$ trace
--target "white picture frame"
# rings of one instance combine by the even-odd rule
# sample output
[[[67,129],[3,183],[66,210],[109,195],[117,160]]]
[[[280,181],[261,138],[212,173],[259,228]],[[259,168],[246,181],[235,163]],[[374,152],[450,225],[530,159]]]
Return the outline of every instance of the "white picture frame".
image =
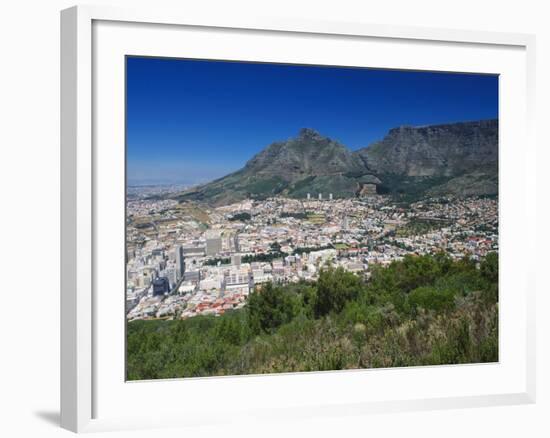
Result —
[[[514,237],[518,222],[524,221],[535,230],[535,146],[533,131],[535,38],[531,35],[376,25],[361,23],[320,22],[301,19],[242,17],[237,20],[213,16],[195,16],[190,11],[132,10],[106,7],[79,6],[62,11],[61,16],[61,427],[77,432],[201,424],[209,417],[200,415],[200,403],[195,403],[193,415],[186,415],[192,407],[178,407],[171,411],[148,409],[150,415],[132,414],[132,409],[116,411],[115,407],[143,392],[151,397],[160,397],[169,388],[208,392],[215,384],[223,402],[223,391],[243,391],[242,407],[230,413],[231,421],[252,417],[256,419],[291,418],[365,413],[529,403],[535,401],[535,344],[534,273],[528,263],[517,265],[515,273],[505,272],[505,284],[517,285],[521,293],[501,309],[504,330],[517,312],[517,333],[509,352],[516,355],[506,374],[499,375],[498,370],[507,368],[507,358],[493,368],[482,365],[465,366],[455,373],[448,367],[424,367],[411,370],[393,370],[314,373],[273,376],[231,377],[136,383],[121,382],[120,357],[113,358],[113,372],[109,371],[109,351],[118,351],[121,342],[108,345],[103,334],[107,326],[118,333],[112,338],[120,340],[121,328],[125,322],[122,312],[101,310],[110,305],[109,298],[97,300],[98,286],[102,284],[105,244],[97,235],[104,234],[101,213],[109,205],[106,175],[124,174],[119,154],[110,159],[111,169],[105,163],[105,153],[97,153],[97,146],[105,143],[110,128],[115,141],[120,135],[120,92],[117,88],[121,78],[111,81],[105,75],[120,73],[120,54],[151,54],[170,56],[171,47],[157,53],[166,34],[184,28],[207,36],[219,32],[235,32],[235,41],[249,41],[253,51],[254,41],[267,35],[274,38],[335,38],[338,44],[362,44],[366,41],[444,51],[448,44],[468,50],[480,49],[502,53],[502,61],[494,62],[495,70],[488,66],[492,60],[471,57],[467,71],[502,73],[497,65],[510,66],[510,79],[518,90],[500,102],[504,123],[509,120],[509,132],[504,132],[504,139],[521,140],[523,157],[516,176],[521,182],[509,188],[507,197],[521,199],[529,208],[500,210],[509,233],[504,235],[503,247],[534,248],[535,241],[520,242]],[[376,396],[370,398],[352,397],[351,391],[365,375],[372,382],[386,378],[397,382],[414,374],[414,379],[449,379],[451,371],[464,390],[446,394],[445,388],[422,395],[394,391],[388,397]],[[276,387],[312,388],[325,384],[330,398],[317,394],[289,404],[276,394]],[[108,117],[115,121],[113,126],[104,129],[101,90],[110,88],[119,95]],[[508,158],[501,159],[501,181],[505,181],[512,164],[517,163],[517,151],[510,150]],[[217,48],[206,43],[195,47],[193,55],[214,60]],[[258,389],[274,391],[272,404],[257,408],[253,405],[262,399]],[[460,379],[480,378],[480,391],[471,391]],[[127,27],[132,36],[132,53],[127,52],[129,46],[117,26]],[[415,60],[405,61],[393,68],[414,68]],[[483,374],[501,376],[483,388],[482,381],[490,380]],[[135,27],[150,26],[147,40],[139,36],[143,31]],[[122,390],[107,390],[115,380]],[[500,346],[506,350],[508,340],[500,336]],[[116,68],[107,65],[110,58],[118,60]],[[119,196],[124,187],[117,187],[112,197]],[[248,405],[245,396],[259,398]],[[377,67],[387,62],[380,56]],[[229,421],[220,410],[219,419]],[[392,67],[391,59],[383,67]],[[273,61],[278,56],[274,48]]]

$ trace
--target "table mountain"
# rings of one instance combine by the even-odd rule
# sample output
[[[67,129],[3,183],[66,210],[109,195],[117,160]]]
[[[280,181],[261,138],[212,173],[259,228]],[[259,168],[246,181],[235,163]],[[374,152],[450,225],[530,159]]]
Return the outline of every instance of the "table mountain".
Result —
[[[430,194],[489,195],[498,194],[498,119],[419,127],[403,126],[393,129],[380,141],[360,150],[355,153],[362,161],[366,169],[375,174],[383,181],[383,186],[390,191],[407,193],[418,189],[425,190]]]
[[[273,143],[251,158],[242,169],[217,180],[194,188],[180,194],[179,199],[203,200],[219,205],[249,198],[263,198],[276,195],[303,198],[309,193],[316,197],[319,192],[326,198],[331,192],[334,197],[350,197],[374,193],[390,193],[400,196],[411,196],[452,194],[461,195],[490,195],[498,193],[498,120],[478,121],[420,127],[404,126],[392,129],[382,140],[360,150],[353,152],[340,143],[308,128],[301,129],[296,137],[286,141]]]

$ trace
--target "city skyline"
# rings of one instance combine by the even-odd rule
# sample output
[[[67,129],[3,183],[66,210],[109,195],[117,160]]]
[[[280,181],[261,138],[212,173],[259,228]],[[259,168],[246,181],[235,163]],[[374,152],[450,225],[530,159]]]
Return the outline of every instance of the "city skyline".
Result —
[[[383,70],[374,69],[171,59],[157,58],[129,57],[127,61],[127,176],[129,185],[164,184],[197,184],[221,177],[242,167],[247,160],[271,143],[293,137],[303,127],[313,128],[355,150],[382,139],[389,129],[402,125],[430,125],[498,117],[498,76],[489,75]]]

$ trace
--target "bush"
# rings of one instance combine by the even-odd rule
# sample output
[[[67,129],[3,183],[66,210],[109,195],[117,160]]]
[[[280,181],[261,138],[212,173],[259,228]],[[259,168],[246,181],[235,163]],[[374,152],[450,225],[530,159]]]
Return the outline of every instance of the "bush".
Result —
[[[478,265],[468,259],[453,261],[443,254],[432,256],[408,257],[385,268],[373,268],[371,279],[367,284],[358,276],[339,269],[324,269],[316,283],[303,282],[284,286],[268,284],[260,291],[250,294],[246,308],[228,312],[219,317],[199,316],[184,320],[164,321],[134,321],[127,324],[127,376],[129,380],[300,371],[312,371],[356,368],[489,362],[498,361],[498,254],[490,255]]]
[[[410,292],[407,300],[410,307],[411,311],[416,312],[420,307],[426,310],[431,310],[437,312],[442,312],[452,310],[454,307],[454,299],[455,295],[453,291],[448,289],[442,290],[427,286],[422,286]]]
[[[341,268],[334,269],[330,268],[321,271],[317,283],[317,297],[315,305],[315,313],[318,318],[332,312],[337,313],[341,312],[347,302],[357,299],[361,292],[363,287],[362,283],[359,277],[351,273],[345,271]]]

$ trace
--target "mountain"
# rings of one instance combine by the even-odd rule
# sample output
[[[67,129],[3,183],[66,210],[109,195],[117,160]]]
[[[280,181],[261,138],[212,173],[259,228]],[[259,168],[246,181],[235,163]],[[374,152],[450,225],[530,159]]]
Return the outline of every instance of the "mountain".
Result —
[[[286,141],[273,143],[251,158],[243,168],[222,178],[178,194],[178,199],[207,201],[215,205],[221,205],[249,198],[263,198],[276,195],[303,198],[309,193],[314,196],[321,192],[326,198],[330,192],[336,198],[352,197],[377,193],[390,193],[403,197],[413,197],[426,194],[491,195],[498,194],[498,119],[421,127],[404,126],[390,130],[382,140],[360,150],[353,152],[340,143],[308,128],[301,129],[296,137]]]
[[[404,126],[392,129],[382,140],[355,152],[369,171],[377,175],[383,182],[382,190],[405,193],[425,188],[428,194],[491,195],[498,193],[498,119],[419,127]]]
[[[260,198],[279,194],[291,197],[306,197],[309,192],[313,197],[322,192],[326,198],[330,192],[335,197],[354,197],[361,186],[357,177],[363,177],[367,173],[363,163],[345,146],[308,128],[303,128],[296,137],[283,142],[273,143],[250,159],[241,170],[181,194],[179,199],[207,200],[216,205],[238,201],[250,197]],[[378,179],[372,176],[372,182],[381,183]]]

